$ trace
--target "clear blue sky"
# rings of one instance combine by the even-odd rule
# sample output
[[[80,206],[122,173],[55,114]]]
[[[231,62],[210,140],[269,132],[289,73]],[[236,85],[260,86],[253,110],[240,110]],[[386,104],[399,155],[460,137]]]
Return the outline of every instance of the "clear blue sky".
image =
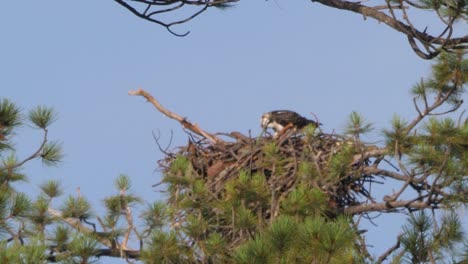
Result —
[[[29,193],[38,193],[37,185],[48,179],[60,179],[69,195],[78,187],[100,210],[104,196],[115,193],[113,181],[122,172],[132,177],[134,191],[149,203],[162,197],[150,187],[161,178],[155,162],[163,157],[152,138],[151,131],[160,131],[163,143],[168,143],[170,132],[174,132],[173,148],[187,143],[187,138],[178,123],[163,116],[141,98],[127,96],[127,91],[141,87],[149,91],[166,107],[190,119],[210,132],[251,131],[256,136],[259,132],[259,118],[263,112],[278,109],[291,109],[308,116],[311,111],[318,116],[326,131],[341,131],[351,110],[360,112],[377,127],[373,140],[396,113],[409,119],[415,115],[408,90],[418,79],[429,74],[430,62],[422,60],[413,53],[404,36],[370,19],[364,20],[362,16],[321,6],[307,1],[243,1],[229,11],[211,10],[190,23],[174,29],[180,32],[189,29],[192,33],[184,38],[173,37],[163,28],[137,18],[112,1],[92,0],[68,1],[4,1],[0,9],[0,96],[11,99],[27,110],[37,105],[53,106],[59,114],[59,119],[50,129],[51,138],[63,142],[66,158],[61,166],[54,168],[45,167],[39,162],[30,163],[23,171],[29,175],[30,184],[18,186]],[[368,229],[367,242],[373,245],[372,254],[380,254],[392,245],[403,216],[397,215],[388,220],[380,219],[374,221],[380,226],[364,225]],[[23,157],[39,144],[39,132],[23,126],[17,139],[18,155]],[[103,263],[125,263],[124,261],[103,259]]]

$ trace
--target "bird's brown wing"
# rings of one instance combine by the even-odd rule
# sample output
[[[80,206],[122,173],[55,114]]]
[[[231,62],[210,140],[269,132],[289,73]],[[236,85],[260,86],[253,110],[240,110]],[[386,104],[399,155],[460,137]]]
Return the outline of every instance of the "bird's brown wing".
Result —
[[[285,126],[291,123],[294,125],[299,121],[304,118],[295,112],[287,110],[279,110],[275,111],[271,111],[271,119],[283,126]]]

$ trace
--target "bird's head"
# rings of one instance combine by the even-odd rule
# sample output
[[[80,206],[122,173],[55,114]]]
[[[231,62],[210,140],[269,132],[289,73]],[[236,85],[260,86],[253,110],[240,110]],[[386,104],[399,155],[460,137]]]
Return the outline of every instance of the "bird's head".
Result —
[[[261,121],[261,127],[265,129],[270,123],[271,121],[271,115],[270,113],[267,113],[263,114],[260,121]]]

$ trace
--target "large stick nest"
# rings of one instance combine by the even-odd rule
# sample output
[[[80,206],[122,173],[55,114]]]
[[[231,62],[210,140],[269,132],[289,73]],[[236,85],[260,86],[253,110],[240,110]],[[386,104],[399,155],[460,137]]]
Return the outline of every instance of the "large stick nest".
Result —
[[[363,144],[358,138],[349,139],[335,134],[328,134],[311,127],[307,127],[299,132],[292,129],[285,129],[279,136],[273,137],[261,134],[258,138],[248,137],[238,132],[227,134],[216,135],[206,132],[196,124],[192,123],[185,118],[165,108],[150,94],[142,89],[128,92],[132,95],[142,96],[155,106],[161,113],[179,122],[191,136],[187,145],[180,148],[174,153],[165,152],[166,157],[158,163],[163,172],[164,176],[163,182],[169,184],[169,191],[171,195],[168,202],[174,204],[178,203],[181,195],[195,203],[199,203],[199,198],[191,185],[197,181],[203,185],[203,190],[210,193],[202,199],[224,200],[228,184],[242,175],[261,175],[267,186],[262,186],[262,190],[271,193],[269,202],[271,206],[266,209],[257,205],[247,205],[255,211],[261,212],[261,219],[271,219],[278,215],[281,201],[299,185],[322,192],[327,198],[327,215],[334,216],[342,212],[344,208],[370,201],[374,202],[369,191],[370,185],[376,182],[373,175],[365,173],[366,169],[377,166],[383,158],[384,151],[372,145]],[[186,171],[173,171],[181,157],[189,163],[190,173]],[[222,139],[218,136],[226,136],[227,140]]]
[[[255,138],[248,137],[236,132],[223,135],[230,138],[230,141],[221,140],[215,143],[204,140],[197,140],[193,137],[189,140],[188,145],[180,148],[175,153],[171,153],[158,162],[164,174],[170,173],[171,166],[178,157],[182,156],[189,160],[194,173],[194,177],[203,181],[214,198],[221,199],[225,191],[226,183],[237,177],[243,172],[252,175],[259,173],[265,176],[269,189],[273,195],[276,207],[263,212],[265,219],[269,219],[272,214],[277,215],[280,201],[286,197],[300,182],[305,183],[308,187],[320,189],[328,198],[328,216],[334,216],[348,206],[356,205],[372,199],[368,189],[371,183],[375,182],[374,176],[363,173],[365,167],[372,162],[362,154],[370,149],[359,141],[348,139],[334,134],[318,133],[314,128],[310,128],[304,133],[298,133],[291,129],[278,137],[262,136]]]

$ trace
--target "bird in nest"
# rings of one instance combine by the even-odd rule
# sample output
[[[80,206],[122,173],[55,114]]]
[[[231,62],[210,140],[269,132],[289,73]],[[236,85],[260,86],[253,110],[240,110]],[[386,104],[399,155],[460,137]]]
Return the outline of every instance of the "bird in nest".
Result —
[[[310,124],[316,127],[320,126],[322,124],[312,120],[306,118],[293,111],[285,110],[278,110],[269,112],[263,114],[261,118],[261,126],[264,130],[268,128],[272,128],[275,132],[274,137],[277,137],[286,129],[292,128],[297,131],[305,127]]]

